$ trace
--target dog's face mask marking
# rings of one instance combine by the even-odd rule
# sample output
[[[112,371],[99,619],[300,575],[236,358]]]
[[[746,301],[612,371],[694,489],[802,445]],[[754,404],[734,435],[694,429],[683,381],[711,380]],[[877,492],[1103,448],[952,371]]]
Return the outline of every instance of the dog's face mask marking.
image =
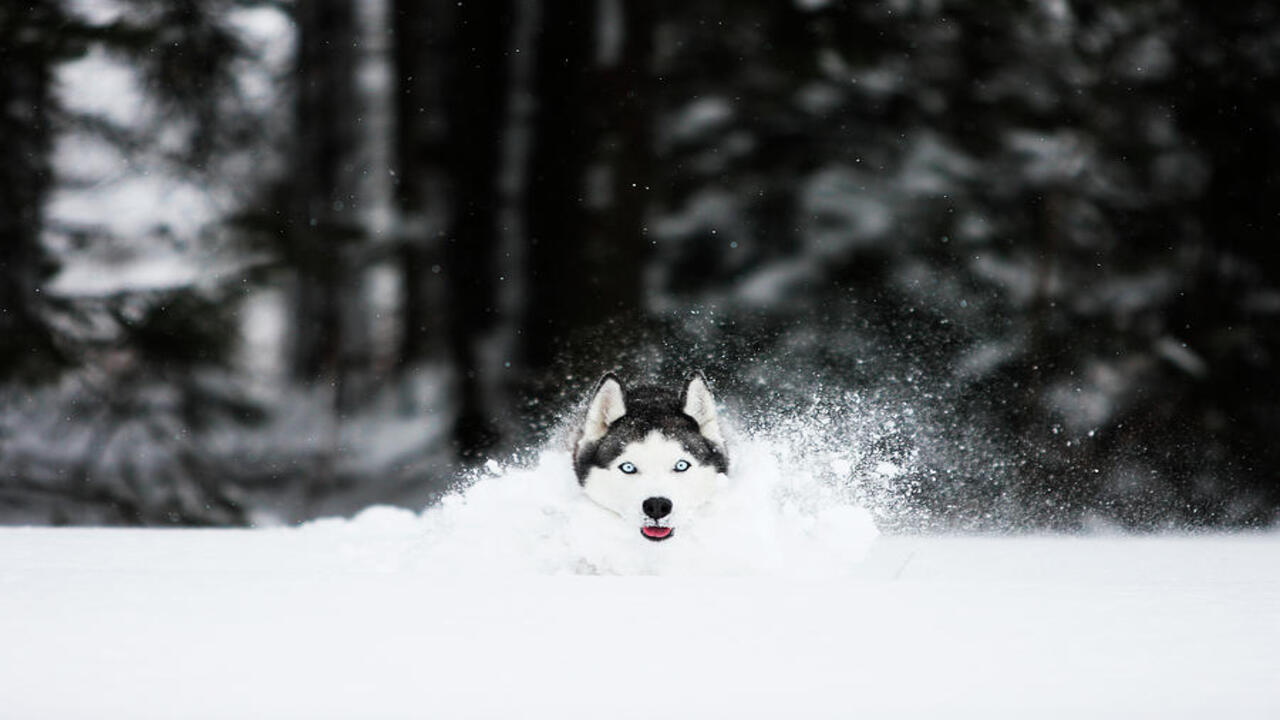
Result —
[[[605,375],[592,398],[574,452],[575,472],[588,497],[638,527],[643,537],[656,541],[670,539],[678,525],[712,497],[720,484],[719,475],[727,471],[727,461],[713,398],[701,374],[690,379],[680,394],[656,387],[638,387],[626,392],[615,376]]]

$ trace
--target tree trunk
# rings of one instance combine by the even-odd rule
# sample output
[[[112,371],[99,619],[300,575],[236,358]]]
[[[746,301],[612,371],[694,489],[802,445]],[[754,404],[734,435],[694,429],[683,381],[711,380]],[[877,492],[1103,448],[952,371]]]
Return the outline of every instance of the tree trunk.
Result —
[[[46,46],[60,13],[52,2],[38,2],[0,9],[0,57],[5,69],[0,74],[0,157],[5,158],[0,167],[0,379],[17,374],[42,374],[58,366],[63,358],[57,348],[51,327],[41,319],[40,287],[54,268],[41,243],[42,207],[50,185],[50,66],[54,61],[53,48]]]
[[[638,317],[643,307],[643,281],[649,246],[645,225],[653,183],[653,48],[656,10],[650,2],[618,0],[610,3],[545,3],[537,42],[533,81],[536,104],[532,126],[529,187],[525,208],[529,244],[527,255],[530,290],[524,322],[524,357],[535,386],[550,379],[552,368],[564,366],[570,335],[625,316]],[[609,25],[609,42],[598,42],[597,31],[602,22]]]
[[[656,4],[650,0],[618,0],[622,33],[619,56],[603,72],[599,101],[606,115],[604,157],[610,165],[611,193],[598,236],[590,239],[600,248],[589,257],[594,273],[609,280],[595,285],[598,306],[606,313],[637,313],[642,310],[644,269],[647,265],[649,244],[646,219],[650,208],[654,175],[654,141],[653,74]]]
[[[345,406],[350,377],[364,362],[358,353],[367,352],[368,344],[358,337],[366,330],[362,312],[349,306],[363,302],[360,284],[362,268],[354,249],[362,230],[356,209],[358,174],[358,111],[354,77],[359,30],[351,0],[309,0],[297,6],[299,45],[297,57],[297,145],[295,150],[291,248],[298,274],[294,300],[294,339],[291,365],[296,378],[309,382],[330,378],[339,390],[338,404]]]
[[[400,216],[398,243],[402,293],[399,342],[396,354],[396,364],[401,370],[432,357],[446,334],[442,323],[444,292],[439,281],[440,257],[439,239],[445,227],[447,188],[444,167],[447,144],[444,87],[446,79],[439,69],[449,57],[449,31],[452,24],[452,3],[425,3],[418,0],[394,0],[392,8],[394,35],[394,62],[397,85],[395,96],[396,137],[394,158],[397,208]]]
[[[592,292],[603,278],[591,278],[592,264],[587,261],[586,169],[594,154],[596,140],[589,80],[595,65],[596,3],[572,2],[545,2],[542,7],[532,81],[536,107],[533,114],[528,190],[525,199],[528,251],[529,294],[523,326],[525,363],[535,379],[553,365],[564,346],[569,329],[582,326],[580,321],[601,314]]]
[[[450,225],[442,251],[442,267],[449,293],[448,332],[453,363],[458,376],[458,414],[453,436],[459,456],[465,460],[480,459],[498,440],[498,420],[489,401],[495,396],[495,379],[485,366],[481,347],[496,326],[499,234],[497,221],[502,208],[499,179],[502,168],[507,111],[510,42],[514,18],[513,0],[481,4],[463,3],[455,7],[455,43],[446,88],[449,139],[447,157],[451,194]]]

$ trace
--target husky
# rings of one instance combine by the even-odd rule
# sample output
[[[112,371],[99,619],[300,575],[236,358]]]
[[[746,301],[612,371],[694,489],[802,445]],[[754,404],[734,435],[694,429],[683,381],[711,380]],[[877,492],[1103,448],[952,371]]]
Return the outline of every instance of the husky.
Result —
[[[668,540],[696,509],[711,499],[722,485],[729,466],[713,396],[702,373],[694,373],[680,391],[654,386],[638,386],[627,390],[613,373],[606,373],[598,383],[573,447],[573,466],[580,485],[590,499],[637,526],[643,537],[654,542]]]

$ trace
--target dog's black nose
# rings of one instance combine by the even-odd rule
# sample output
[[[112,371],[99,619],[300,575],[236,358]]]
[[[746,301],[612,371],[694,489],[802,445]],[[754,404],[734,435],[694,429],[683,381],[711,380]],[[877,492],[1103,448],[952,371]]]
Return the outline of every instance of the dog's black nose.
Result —
[[[655,520],[662,519],[671,513],[673,505],[671,501],[664,497],[651,497],[642,502],[642,509],[647,516]]]

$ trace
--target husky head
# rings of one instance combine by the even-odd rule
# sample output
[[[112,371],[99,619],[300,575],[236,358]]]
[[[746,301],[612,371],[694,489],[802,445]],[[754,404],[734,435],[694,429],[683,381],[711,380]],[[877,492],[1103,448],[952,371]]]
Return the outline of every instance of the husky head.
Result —
[[[579,481],[588,497],[630,522],[634,522],[644,537],[654,541],[666,540],[689,514],[712,497],[720,484],[719,475],[727,472],[727,455],[718,422],[714,399],[702,374],[694,374],[679,392],[652,386],[641,386],[626,390],[611,372],[599,382],[574,447],[574,468]]]

